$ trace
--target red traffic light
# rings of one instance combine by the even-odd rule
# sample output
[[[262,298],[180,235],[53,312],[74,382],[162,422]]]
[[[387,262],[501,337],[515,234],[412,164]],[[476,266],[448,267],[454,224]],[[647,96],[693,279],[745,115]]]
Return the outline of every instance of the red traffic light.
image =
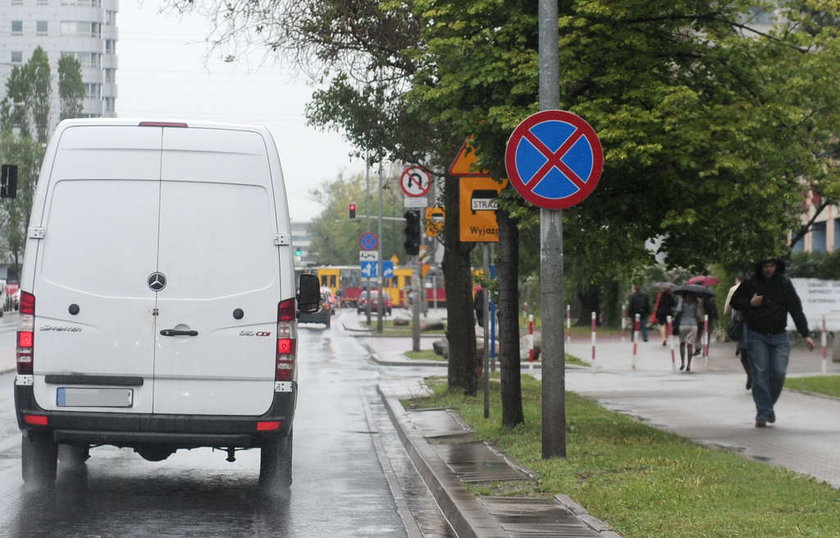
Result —
[[[356,204],[352,203],[354,204],[349,204],[349,218],[351,219],[355,219],[356,217]]]

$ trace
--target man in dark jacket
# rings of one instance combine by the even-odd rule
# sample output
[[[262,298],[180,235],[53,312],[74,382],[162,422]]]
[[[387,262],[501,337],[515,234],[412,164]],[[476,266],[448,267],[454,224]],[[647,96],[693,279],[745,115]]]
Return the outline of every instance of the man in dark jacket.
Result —
[[[754,277],[741,283],[732,298],[732,307],[743,314],[747,328],[747,342],[752,372],[752,393],[756,408],[756,427],[765,427],[767,423],[775,422],[774,406],[782,391],[787,369],[790,347],[786,330],[787,316],[789,312],[810,351],[816,346],[809,335],[807,320],[802,310],[801,302],[789,278],[784,276],[785,266],[782,259],[767,259],[756,263]]]

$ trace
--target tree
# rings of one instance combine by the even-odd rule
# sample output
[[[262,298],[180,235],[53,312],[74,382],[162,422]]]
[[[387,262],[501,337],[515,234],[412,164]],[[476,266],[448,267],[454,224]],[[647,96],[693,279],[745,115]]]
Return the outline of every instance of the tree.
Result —
[[[445,172],[463,139],[462,135],[443,125],[430,126],[422,112],[408,107],[404,98],[422,56],[414,56],[414,50],[423,21],[410,3],[332,0],[279,0],[268,10],[248,0],[212,1],[204,9],[215,23],[211,42],[232,47],[257,42],[289,56],[301,69],[316,72],[316,77],[327,88],[315,93],[307,114],[312,122],[328,128],[340,128],[371,164],[386,158],[392,161],[423,164],[433,172],[441,198],[450,203],[457,200],[457,187],[446,178]],[[446,205],[447,215],[443,237],[445,248],[443,267],[447,286],[448,337],[450,352],[449,387],[474,395],[477,385],[474,366],[475,346],[474,332],[465,328],[475,326],[472,304],[469,256],[472,246],[458,242],[457,207]],[[192,8],[190,0],[174,0],[173,5],[181,9]]]
[[[81,76],[81,64],[78,59],[73,56],[65,54],[60,57],[58,65],[58,73],[59,77],[58,88],[60,99],[60,119],[76,118],[81,116],[83,108],[83,101],[86,96],[86,89]]]
[[[26,240],[26,231],[29,225],[32,201],[39,171],[45,150],[40,143],[29,138],[16,136],[9,132],[5,132],[0,135],[0,161],[4,163],[15,163],[18,167],[18,187],[17,198],[0,200],[0,233],[5,243],[5,247],[10,255],[12,266],[9,276],[19,278],[19,272]]]
[[[365,206],[366,192],[366,178],[364,174],[358,174],[350,178],[340,177],[311,192],[312,196],[323,206],[322,212],[310,222],[309,229],[312,239],[310,255],[316,264],[331,265],[355,265],[359,263],[359,237],[367,230],[376,231],[376,219],[378,215],[378,174],[372,172],[370,178],[372,199],[370,208]],[[383,236],[378,238],[382,244],[383,259],[389,259],[394,255],[404,259],[402,248],[403,234],[401,225],[395,225],[393,221],[386,221],[383,227]],[[385,175],[386,181],[383,191],[383,217],[394,217],[402,215],[402,200],[390,186],[394,181],[388,182],[387,177],[395,178],[395,172],[392,168]],[[362,211],[358,211],[356,220],[348,220],[348,205],[355,202]],[[370,224],[362,212],[370,211]]]

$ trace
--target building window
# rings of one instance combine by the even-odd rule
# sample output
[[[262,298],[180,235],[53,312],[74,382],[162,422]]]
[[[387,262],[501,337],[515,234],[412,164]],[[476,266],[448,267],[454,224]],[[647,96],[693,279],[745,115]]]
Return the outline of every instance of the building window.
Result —
[[[44,6],[48,5],[48,0],[36,0],[36,4],[40,6]]]
[[[105,53],[108,54],[116,54],[116,40],[110,39],[106,39],[105,42]]]
[[[840,218],[836,218],[832,220],[834,224],[833,228],[834,230],[834,234],[833,249],[836,250],[840,250]]]
[[[797,242],[793,245],[792,250],[792,252],[800,252],[798,253],[804,252],[804,242],[805,236],[804,236],[797,240]]]
[[[114,83],[115,81],[115,69],[111,68],[106,68],[108,69],[104,69],[104,82],[109,83]]]
[[[22,64],[23,62],[23,52],[21,51],[11,51],[10,62],[14,64]]]
[[[11,21],[11,31],[12,35],[22,35],[23,33],[23,21],[19,20],[15,20]]]
[[[48,33],[48,21],[36,21],[36,34],[39,36],[46,36]]]
[[[60,22],[61,34],[63,36],[68,36],[91,37],[97,38],[101,37],[101,30],[102,24],[95,22],[65,21]]]
[[[114,112],[115,108],[115,99],[112,97],[106,97],[108,98],[104,98],[104,108],[105,112]]]
[[[811,252],[826,252],[827,248],[826,233],[826,222],[818,222],[813,224],[812,229],[812,245]]]
[[[80,63],[82,68],[94,68],[98,69],[101,68],[101,58],[102,54],[98,53],[84,52],[78,52],[62,51],[60,55],[69,55],[75,57]]]
[[[107,10],[106,13],[106,17],[105,24],[108,26],[116,26],[116,11],[111,10]]]
[[[22,5],[23,3],[23,1],[21,0],[11,0],[11,5]]]
[[[97,98],[97,99],[101,97],[101,84],[97,83],[85,83],[86,91],[86,96],[89,98]]]

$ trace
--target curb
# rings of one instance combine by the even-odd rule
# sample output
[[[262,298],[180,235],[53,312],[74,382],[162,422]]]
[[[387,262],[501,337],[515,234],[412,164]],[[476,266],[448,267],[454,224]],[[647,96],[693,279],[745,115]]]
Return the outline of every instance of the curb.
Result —
[[[480,503],[449,470],[447,466],[424,438],[406,424],[405,409],[395,396],[387,394],[379,384],[377,389],[382,398],[404,448],[438,504],[441,511],[460,538],[474,538],[509,537],[508,533],[485,511]]]
[[[413,464],[423,479],[443,514],[459,537],[490,538],[510,536],[499,521],[488,512],[483,502],[469,491],[423,436],[418,433],[408,422],[405,410],[398,398],[392,394],[387,394],[381,383],[377,388],[398,435]],[[622,538],[607,523],[593,516],[581,505],[565,494],[559,494],[554,497],[555,501],[575,515],[578,520],[603,538]],[[527,532],[539,530],[530,528]]]

